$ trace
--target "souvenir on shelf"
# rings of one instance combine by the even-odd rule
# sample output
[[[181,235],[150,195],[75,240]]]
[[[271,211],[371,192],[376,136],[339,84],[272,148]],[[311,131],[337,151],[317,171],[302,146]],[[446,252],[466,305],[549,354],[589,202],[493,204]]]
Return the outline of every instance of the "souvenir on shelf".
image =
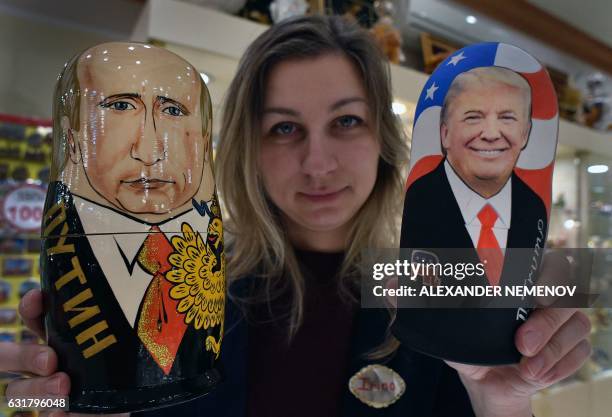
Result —
[[[40,285],[39,280],[35,279],[29,279],[21,282],[19,286],[18,294],[19,298],[21,298],[29,291],[33,289],[40,289]]]
[[[225,265],[221,218],[212,171],[212,134],[211,103],[208,91],[196,67],[165,49],[144,44],[119,42],[96,45],[70,60],[59,77],[54,100],[53,160],[42,225],[43,245],[41,255],[42,288],[48,308],[46,323],[48,343],[58,354],[60,370],[67,372],[71,379],[70,411],[112,413],[148,409],[185,401],[210,392],[220,380],[219,361],[224,333]]]
[[[24,276],[31,275],[33,271],[33,260],[30,258],[25,258],[18,256],[8,256],[3,258],[2,263],[2,273],[3,277]]]
[[[557,139],[558,116],[556,95],[547,71],[536,59],[517,47],[501,43],[482,43],[460,49],[441,62],[424,86],[416,109],[411,152],[411,165],[407,182],[401,233],[401,246],[409,260],[427,259],[428,263],[443,265],[471,265],[475,268],[470,276],[436,272],[436,279],[416,280],[416,285],[471,286],[480,288],[529,285],[534,282],[540,267],[547,233],[551,202],[552,176]],[[416,309],[399,308],[392,332],[402,343],[426,354],[458,362],[478,364],[504,364],[517,362],[520,356],[514,345],[514,332],[527,319],[530,309],[527,304],[495,309],[502,297],[482,297],[474,304],[457,304],[458,299],[447,299],[431,304],[431,300]]]
[[[0,331],[0,342],[15,342],[16,340],[16,335],[14,330],[3,329],[1,330]]]
[[[393,21],[394,8],[393,3],[389,0],[378,0],[374,2],[374,7],[378,16],[378,21],[374,24],[370,30],[383,53],[391,63],[398,64],[404,60],[402,49],[402,41],[400,31],[394,26]]]
[[[0,324],[3,325],[13,324],[16,323],[17,319],[17,313],[16,309],[12,308],[1,308],[0,311]]]
[[[12,287],[8,282],[4,280],[0,280],[0,304],[5,303],[10,299],[12,292]]]
[[[24,328],[20,333],[20,339],[21,343],[39,343],[40,341],[37,335],[29,330]]]

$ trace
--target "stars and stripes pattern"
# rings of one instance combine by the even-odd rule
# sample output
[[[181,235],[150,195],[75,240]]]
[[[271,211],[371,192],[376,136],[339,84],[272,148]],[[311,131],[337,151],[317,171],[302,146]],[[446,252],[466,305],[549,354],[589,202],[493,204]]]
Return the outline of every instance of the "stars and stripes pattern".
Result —
[[[545,68],[533,57],[521,49],[511,45],[491,42],[472,45],[457,51],[442,62],[427,81],[419,97],[415,114],[411,154],[411,166],[407,184],[407,188],[417,179],[433,170],[442,158],[440,143],[440,110],[447,92],[454,78],[459,74],[477,67],[497,66],[507,68],[517,72],[527,80],[532,90],[532,126],[527,146],[522,152],[515,168],[515,173],[533,189],[542,199],[549,213],[550,209],[553,167],[557,142],[558,122],[558,105],[553,85]]]

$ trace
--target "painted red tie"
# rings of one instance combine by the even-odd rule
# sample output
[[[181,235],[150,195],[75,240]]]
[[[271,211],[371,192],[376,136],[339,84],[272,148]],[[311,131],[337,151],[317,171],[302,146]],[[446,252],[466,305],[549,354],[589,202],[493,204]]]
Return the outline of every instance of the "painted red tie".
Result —
[[[490,284],[494,286],[499,285],[504,260],[504,256],[501,250],[498,242],[493,231],[493,228],[498,216],[491,205],[486,204],[478,214],[478,218],[481,224],[481,228],[477,248],[478,255],[485,267],[485,271]]]
[[[137,325],[138,336],[153,358],[166,375],[170,373],[177,351],[186,329],[183,319],[177,311],[177,301],[172,299],[169,294],[172,284],[165,279],[164,274],[172,268],[167,259],[174,249],[167,238],[157,226],[153,226],[143,244],[138,256],[138,262],[143,269],[152,275],[152,279],[146,291],[142,302]]]

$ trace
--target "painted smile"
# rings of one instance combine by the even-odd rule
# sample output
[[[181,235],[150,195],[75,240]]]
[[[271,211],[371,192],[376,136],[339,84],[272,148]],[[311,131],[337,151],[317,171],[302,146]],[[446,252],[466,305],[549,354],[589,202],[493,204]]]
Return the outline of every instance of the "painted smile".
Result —
[[[476,148],[469,146],[471,147],[468,147],[471,151],[476,153],[480,156],[491,158],[492,157],[496,157],[507,151],[509,148],[487,149],[480,149]]]
[[[132,180],[122,180],[120,181],[122,185],[127,185],[138,190],[152,190],[161,188],[169,184],[173,184],[176,182],[172,180],[166,180],[155,178],[148,178],[145,177]]]

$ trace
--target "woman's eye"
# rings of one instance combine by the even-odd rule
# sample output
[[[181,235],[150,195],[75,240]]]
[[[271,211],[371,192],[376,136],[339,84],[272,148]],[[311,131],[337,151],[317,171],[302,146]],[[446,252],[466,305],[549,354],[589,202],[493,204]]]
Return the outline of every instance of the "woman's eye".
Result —
[[[135,106],[132,104],[126,101],[115,101],[102,106],[118,111],[120,111],[135,110]]]
[[[357,126],[361,124],[363,120],[358,117],[354,116],[343,116],[337,119],[337,123],[340,127],[345,128],[349,128]]]
[[[271,129],[272,133],[278,135],[289,135],[293,134],[297,131],[297,127],[292,123],[284,122],[276,125]]]
[[[170,106],[163,109],[162,112],[176,117],[179,116],[183,116],[186,114],[178,107],[174,106]]]

